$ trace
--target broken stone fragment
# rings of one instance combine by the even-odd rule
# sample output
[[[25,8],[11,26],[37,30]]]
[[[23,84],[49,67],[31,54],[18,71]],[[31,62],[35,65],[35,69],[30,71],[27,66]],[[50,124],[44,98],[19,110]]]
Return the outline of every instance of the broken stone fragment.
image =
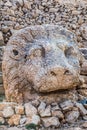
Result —
[[[13,114],[14,116],[14,111],[12,107],[9,106],[9,107],[4,108],[3,113],[3,117],[8,118],[12,116]]]
[[[23,115],[24,113],[24,106],[20,105],[16,106],[15,105],[15,110],[16,114],[18,114]]]
[[[52,110],[52,116],[57,117],[58,117],[58,118],[63,120],[64,118],[64,116],[62,112],[58,110]]]
[[[76,110],[74,110],[70,111],[65,114],[65,118],[68,123],[75,123],[73,122],[77,121],[78,117],[79,119],[80,114],[77,108]]]
[[[47,117],[51,116],[51,106],[50,105],[48,106],[44,109],[38,109],[38,111],[41,117]]]
[[[65,112],[71,110],[72,110],[73,106],[73,104],[71,100],[67,100],[67,101],[60,103],[60,105],[61,109]]]
[[[37,115],[37,109],[30,103],[26,103],[25,106],[25,114],[28,116],[32,117],[33,115]]]
[[[87,111],[81,103],[77,103],[76,101],[75,106],[80,110],[80,114],[84,116],[85,115],[87,114]]]
[[[85,61],[82,63],[80,74],[83,75],[87,75],[87,60],[83,60]]]
[[[8,123],[10,126],[17,125],[15,126],[19,125],[20,121],[21,115],[17,114],[14,114],[14,115],[9,118],[11,119],[8,119]]]
[[[4,41],[2,32],[0,30],[0,46],[3,46],[4,45]]]
[[[2,117],[0,117],[0,123],[4,124],[5,123],[5,119]]]
[[[9,107],[15,108],[13,107],[17,106],[17,104],[13,102],[0,102],[0,111],[1,111],[5,110],[3,109]]]
[[[30,124],[33,123],[37,125],[41,124],[40,123],[40,117],[37,115],[32,115],[34,116],[27,117],[27,119],[26,124]]]
[[[42,118],[42,120],[44,127],[49,127],[54,126],[58,127],[60,124],[59,119],[56,117],[44,117],[46,118]]]

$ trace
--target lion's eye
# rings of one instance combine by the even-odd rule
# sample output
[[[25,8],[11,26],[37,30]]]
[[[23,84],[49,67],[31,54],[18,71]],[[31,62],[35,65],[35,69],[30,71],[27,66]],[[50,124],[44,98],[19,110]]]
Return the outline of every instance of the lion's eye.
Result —
[[[13,49],[13,53],[16,57],[19,53],[17,50]]]

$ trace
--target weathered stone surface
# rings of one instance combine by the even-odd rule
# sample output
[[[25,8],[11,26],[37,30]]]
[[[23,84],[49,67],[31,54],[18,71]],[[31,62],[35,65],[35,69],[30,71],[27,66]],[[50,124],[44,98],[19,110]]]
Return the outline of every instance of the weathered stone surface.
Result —
[[[78,117],[79,119],[80,114],[78,110],[78,109],[74,110],[71,111],[66,113],[68,114],[65,115],[66,118],[66,121],[69,123],[75,123],[73,122],[77,121]]]
[[[73,106],[73,104],[71,100],[68,100],[60,104],[60,106],[64,112],[71,110],[72,110]]]
[[[16,106],[15,105],[15,110],[16,114],[18,114],[23,115],[24,113],[24,106],[20,105]]]
[[[0,30],[0,46],[4,45],[4,41],[2,32]]]
[[[6,108],[9,107],[13,108],[13,107],[17,106],[17,104],[13,102],[0,102],[0,111],[2,111]]]
[[[22,125],[26,123],[27,119],[27,117],[24,117],[20,119],[20,125]]]
[[[14,110],[12,109],[13,108],[9,106],[9,107],[4,108],[3,113],[3,117],[7,118],[12,116],[13,114],[14,116]]]
[[[50,105],[48,106],[44,109],[40,109],[40,108],[39,106],[38,111],[41,117],[47,117],[51,116],[51,106]]]
[[[33,115],[32,117],[28,117],[26,123],[26,124],[30,124],[33,123],[37,125],[41,124],[40,123],[40,117],[37,115]]]
[[[82,25],[80,29],[81,29],[82,35],[85,40],[87,40],[87,24],[83,24],[85,25]]]
[[[80,112],[82,115],[86,115],[87,113],[87,111],[81,103],[75,103],[76,107],[79,108]]]
[[[87,60],[85,60],[82,65],[80,74],[83,75],[87,75]]]
[[[84,128],[87,128],[87,122],[86,122],[82,124],[83,129]]]
[[[51,92],[52,92],[56,90],[73,88],[79,84],[79,82],[80,62],[82,62],[82,57],[76,44],[74,40],[75,40],[75,36],[69,31],[63,28],[56,25],[45,25],[41,26],[37,25],[39,26],[32,26],[21,30],[13,36],[7,45],[4,52],[3,65],[3,75],[5,92],[7,100],[11,101],[22,102],[24,98],[24,101],[30,100],[39,96],[36,92],[40,92],[40,95],[43,91],[44,93]],[[7,74],[8,72],[9,70],[9,74]],[[33,94],[31,94],[32,92],[33,90]]]
[[[25,111],[26,115],[32,117],[32,116],[37,114],[37,109],[30,103],[26,103],[25,106]]]
[[[60,119],[64,119],[64,116],[62,112],[57,110],[52,110],[52,116],[57,117]]]
[[[0,117],[0,123],[4,124],[5,122],[4,118],[2,117]]]
[[[22,128],[15,127],[11,127],[6,130],[22,130]]]
[[[56,126],[57,128],[60,124],[60,123],[57,117],[45,117],[47,118],[42,118],[42,121],[45,127]]]
[[[87,48],[81,48],[78,50],[80,50],[86,60],[87,60]]]
[[[19,125],[21,116],[19,114],[15,114],[9,119],[8,120],[8,124],[11,126],[15,125]]]

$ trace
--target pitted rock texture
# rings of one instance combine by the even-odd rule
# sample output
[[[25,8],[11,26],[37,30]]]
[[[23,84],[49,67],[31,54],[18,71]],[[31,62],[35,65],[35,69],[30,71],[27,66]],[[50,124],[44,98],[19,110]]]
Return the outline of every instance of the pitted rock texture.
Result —
[[[38,98],[39,94],[42,93],[47,93],[59,90],[64,90],[76,87],[79,83],[80,64],[82,63],[82,56],[79,51],[78,47],[76,44],[76,39],[73,33],[63,28],[56,25],[39,25],[37,26],[31,26],[24,29],[22,29],[13,35],[13,36],[8,43],[5,49],[4,50],[3,64],[2,68],[3,70],[3,76],[5,92],[7,100],[10,101],[22,102],[28,100],[26,99],[31,100],[34,98]]]

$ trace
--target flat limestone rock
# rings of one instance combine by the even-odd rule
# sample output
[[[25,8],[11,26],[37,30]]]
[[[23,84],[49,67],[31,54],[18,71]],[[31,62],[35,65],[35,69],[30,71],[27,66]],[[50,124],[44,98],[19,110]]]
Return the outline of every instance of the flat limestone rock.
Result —
[[[82,62],[83,59],[81,54],[76,43],[76,39],[73,33],[57,25],[38,25],[36,26],[30,26],[23,29],[17,32],[12,36],[4,50],[3,62],[2,64],[5,93],[6,97],[8,101],[23,102],[27,102],[36,99],[43,99],[45,96],[46,100],[51,98],[48,97],[50,97],[55,100],[55,92],[58,97],[60,95],[56,92],[58,91],[59,92],[60,90],[64,91],[67,89],[75,88],[79,83],[80,82],[79,78],[80,70],[80,66]],[[53,96],[50,94],[54,93],[54,95]],[[60,99],[58,98],[60,97],[56,98],[56,99]]]

